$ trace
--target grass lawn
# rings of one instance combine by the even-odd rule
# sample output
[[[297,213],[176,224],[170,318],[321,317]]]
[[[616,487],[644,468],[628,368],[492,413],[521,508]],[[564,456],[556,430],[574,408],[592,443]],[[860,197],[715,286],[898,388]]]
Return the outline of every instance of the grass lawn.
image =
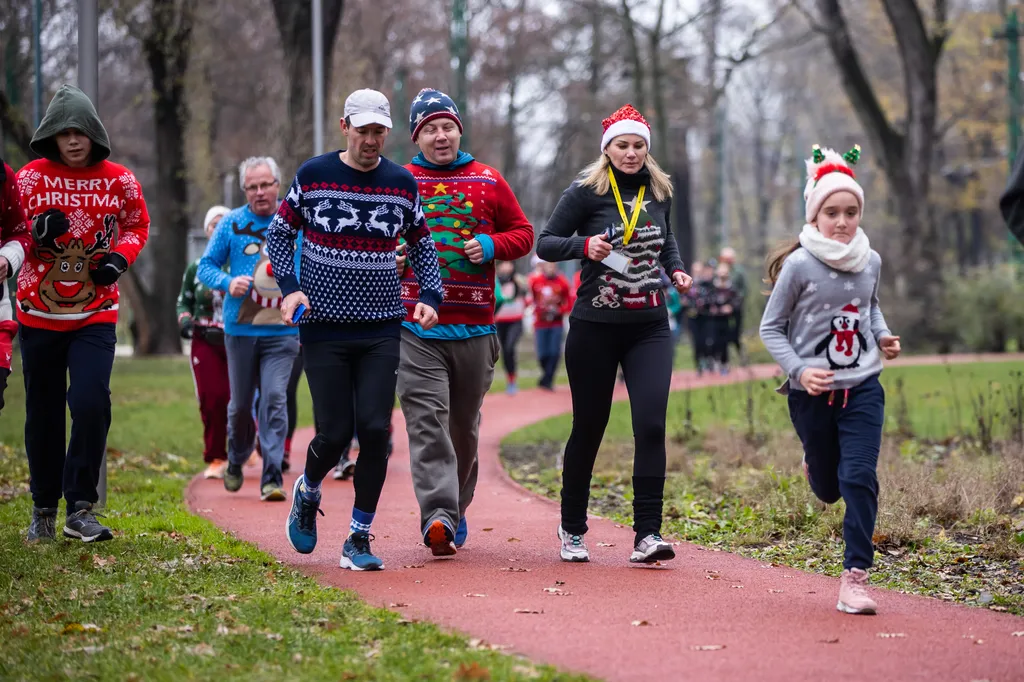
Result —
[[[1024,455],[1024,382],[1020,363],[991,363],[941,367],[892,368],[882,374],[887,394],[887,424],[879,468],[881,494],[873,582],[889,587],[1024,615]],[[670,398],[668,424],[669,439],[664,532],[678,538],[783,564],[836,575],[841,571],[843,503],[825,506],[812,495],[800,469],[802,450],[790,424],[785,398],[774,393],[777,381],[764,381],[675,393]],[[554,498],[560,489],[560,456],[571,427],[571,417],[562,414],[509,435],[502,444],[504,462],[516,481]],[[631,521],[632,431],[627,403],[614,405],[597,464],[592,489],[591,512],[625,522]]]
[[[117,360],[112,386],[114,419],[110,435],[110,524],[115,530],[115,540],[90,546],[61,539],[49,545],[28,545],[22,540],[30,509],[23,446],[23,393],[19,371],[12,378],[0,427],[0,637],[0,680],[169,680],[192,679],[284,680],[301,679],[362,680],[582,680],[491,649],[488,644],[445,633],[431,625],[405,621],[397,614],[365,605],[350,593],[323,587],[185,510],[181,492],[190,477],[201,468],[201,427],[186,358]],[[304,424],[312,421],[307,391],[302,387],[300,413]]]

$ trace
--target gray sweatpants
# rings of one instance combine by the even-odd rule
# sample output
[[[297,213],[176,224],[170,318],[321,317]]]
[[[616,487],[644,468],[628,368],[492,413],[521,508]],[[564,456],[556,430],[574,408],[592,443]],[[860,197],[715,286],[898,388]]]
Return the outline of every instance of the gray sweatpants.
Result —
[[[261,486],[269,483],[282,484],[283,479],[281,467],[288,428],[287,401],[287,389],[294,362],[299,350],[298,334],[283,336],[246,336],[226,335],[225,342],[231,396],[228,409],[228,459],[231,464],[243,465],[249,458],[254,446],[256,431],[252,416],[256,387],[261,392],[257,415],[263,466]]]
[[[446,519],[454,531],[473,498],[478,474],[478,443],[481,405],[491,383],[500,348],[496,335],[492,334],[463,340],[446,340],[422,339],[403,328],[397,389],[409,436],[412,476],[421,514],[421,528],[425,528],[437,518]]]

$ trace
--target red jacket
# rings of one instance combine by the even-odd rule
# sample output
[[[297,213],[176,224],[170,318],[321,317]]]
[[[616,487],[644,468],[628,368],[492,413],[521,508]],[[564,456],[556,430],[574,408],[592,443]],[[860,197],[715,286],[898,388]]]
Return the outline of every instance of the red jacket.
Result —
[[[532,275],[529,281],[531,300],[534,310],[534,327],[540,329],[558,327],[562,326],[564,315],[570,311],[571,307],[570,302],[571,290],[569,282],[565,276],[560,273],[553,278],[538,274]]]
[[[3,277],[2,290],[3,297],[0,301],[0,321],[13,319],[6,280],[18,271],[31,244],[31,236],[19,193],[15,173],[10,166],[3,163],[4,180],[0,189],[0,256],[7,260],[9,267],[7,274]]]

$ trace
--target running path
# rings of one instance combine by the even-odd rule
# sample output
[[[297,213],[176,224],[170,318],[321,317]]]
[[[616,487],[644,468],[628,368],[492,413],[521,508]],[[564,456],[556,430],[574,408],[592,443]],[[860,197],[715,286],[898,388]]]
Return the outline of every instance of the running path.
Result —
[[[352,484],[326,480],[317,549],[310,555],[296,554],[283,534],[289,505],[258,502],[257,480],[250,472],[240,494],[226,494],[220,481],[193,480],[185,493],[191,509],[325,584],[354,591],[371,604],[396,610],[409,618],[430,621],[540,661],[608,680],[692,679],[697,680],[981,680],[1024,680],[1024,635],[1024,618],[875,589],[881,612],[878,616],[848,616],[834,610],[839,580],[680,543],[676,559],[659,568],[628,565],[633,531],[596,517],[587,538],[593,559],[586,565],[558,561],[558,504],[527,492],[509,479],[498,460],[499,440],[509,432],[571,408],[570,395],[564,386],[553,393],[522,392],[517,396],[489,395],[483,408],[478,494],[467,515],[470,529],[468,545],[453,558],[434,559],[422,544],[418,527],[418,509],[412,489],[406,439],[398,438],[374,526],[374,549],[386,562],[385,572],[355,573],[337,568],[351,510]],[[673,377],[674,390],[776,376],[777,368],[765,365],[735,371],[731,376],[697,379],[691,371]],[[914,358],[891,365],[1014,359],[1005,355]],[[298,432],[293,465],[300,471],[311,429]],[[405,430],[401,412],[395,411],[396,433]]]

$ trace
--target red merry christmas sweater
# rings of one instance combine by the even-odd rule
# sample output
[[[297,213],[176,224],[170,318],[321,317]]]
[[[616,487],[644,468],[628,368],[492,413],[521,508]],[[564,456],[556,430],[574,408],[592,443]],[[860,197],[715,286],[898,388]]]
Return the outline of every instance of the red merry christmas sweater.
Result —
[[[508,184],[495,169],[474,160],[454,170],[432,170],[413,164],[405,166],[417,180],[423,211],[437,250],[444,294],[439,314],[439,324],[489,325],[494,323],[495,261],[520,259],[531,251],[535,233]],[[480,264],[472,264],[464,253],[465,243],[484,234],[493,241],[493,259]],[[419,287],[412,269],[407,267],[402,277],[402,299],[407,309],[406,321],[413,321],[412,314],[419,297]]]
[[[563,274],[559,273],[550,278],[540,273],[534,273],[529,277],[530,301],[534,309],[534,328],[539,329],[562,327],[563,323],[563,317],[571,310],[572,291],[568,280]]]
[[[18,172],[18,181],[23,205],[30,221],[37,215],[51,208],[63,210],[70,224],[69,231],[50,244],[39,244],[33,238],[19,276],[17,289],[18,319],[23,325],[61,331],[68,331],[98,323],[116,323],[118,314],[119,298],[117,285],[95,286],[89,274],[90,267],[110,251],[119,252],[131,266],[147,241],[150,220],[140,185],[132,172],[120,165],[107,161],[83,168],[74,168],[45,159],[38,159],[29,163]],[[118,217],[122,211],[126,214],[123,220]]]

